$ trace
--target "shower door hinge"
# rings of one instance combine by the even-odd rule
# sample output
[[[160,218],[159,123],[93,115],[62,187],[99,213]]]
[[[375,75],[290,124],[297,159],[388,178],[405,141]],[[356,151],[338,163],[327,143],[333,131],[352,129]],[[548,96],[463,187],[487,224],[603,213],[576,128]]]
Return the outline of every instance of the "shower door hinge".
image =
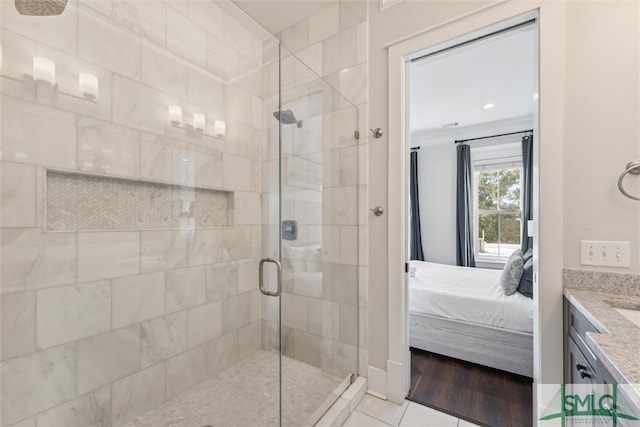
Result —
[[[354,138],[357,140],[361,139],[360,138],[360,134],[358,130],[355,130],[354,133]]]
[[[405,273],[408,273],[409,271],[409,264],[407,263],[405,263]]]

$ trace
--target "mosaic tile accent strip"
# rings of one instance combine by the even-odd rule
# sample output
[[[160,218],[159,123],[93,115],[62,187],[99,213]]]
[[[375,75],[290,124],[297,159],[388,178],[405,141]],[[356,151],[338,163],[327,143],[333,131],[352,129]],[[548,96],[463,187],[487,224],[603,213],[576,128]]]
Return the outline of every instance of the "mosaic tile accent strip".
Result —
[[[47,171],[46,194],[46,227],[47,231],[106,230],[172,229],[181,228],[208,228],[233,226],[234,206],[233,192],[215,190],[100,176],[52,171]]]

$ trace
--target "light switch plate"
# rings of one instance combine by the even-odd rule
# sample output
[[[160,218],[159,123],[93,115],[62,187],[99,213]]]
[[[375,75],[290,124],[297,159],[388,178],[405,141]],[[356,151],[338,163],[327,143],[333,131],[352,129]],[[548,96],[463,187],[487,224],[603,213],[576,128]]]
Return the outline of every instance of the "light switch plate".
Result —
[[[580,261],[582,265],[606,266],[611,267],[630,268],[630,241],[596,241],[580,240],[581,250],[581,254]]]

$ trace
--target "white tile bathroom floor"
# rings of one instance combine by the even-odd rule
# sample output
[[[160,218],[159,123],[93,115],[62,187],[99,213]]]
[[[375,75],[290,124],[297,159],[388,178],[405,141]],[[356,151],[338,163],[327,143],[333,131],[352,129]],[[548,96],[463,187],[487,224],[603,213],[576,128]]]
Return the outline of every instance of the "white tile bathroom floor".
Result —
[[[356,427],[387,427],[391,426],[396,427],[472,427],[476,425],[468,422],[419,404],[406,400],[401,406],[366,394],[354,411],[345,422],[343,426]]]
[[[278,426],[278,355],[273,352],[261,350],[189,390],[182,393],[161,405],[126,423],[125,427],[150,427],[255,426]],[[324,401],[340,383],[341,379],[323,373],[320,369],[283,356],[282,361],[283,426],[302,426],[308,418]]]

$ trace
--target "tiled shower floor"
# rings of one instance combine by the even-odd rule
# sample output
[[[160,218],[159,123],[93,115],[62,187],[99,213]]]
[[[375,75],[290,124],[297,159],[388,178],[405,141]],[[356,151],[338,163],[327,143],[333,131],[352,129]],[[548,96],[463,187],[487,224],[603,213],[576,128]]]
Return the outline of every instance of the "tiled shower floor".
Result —
[[[254,426],[278,426],[278,355],[273,352],[262,350],[257,352],[217,375],[206,380],[194,388],[180,394],[156,408],[128,422],[125,427],[145,427]],[[283,425],[300,426],[304,424],[309,416],[318,408],[340,383],[341,379],[323,373],[320,369],[283,356],[282,361],[282,389]]]

